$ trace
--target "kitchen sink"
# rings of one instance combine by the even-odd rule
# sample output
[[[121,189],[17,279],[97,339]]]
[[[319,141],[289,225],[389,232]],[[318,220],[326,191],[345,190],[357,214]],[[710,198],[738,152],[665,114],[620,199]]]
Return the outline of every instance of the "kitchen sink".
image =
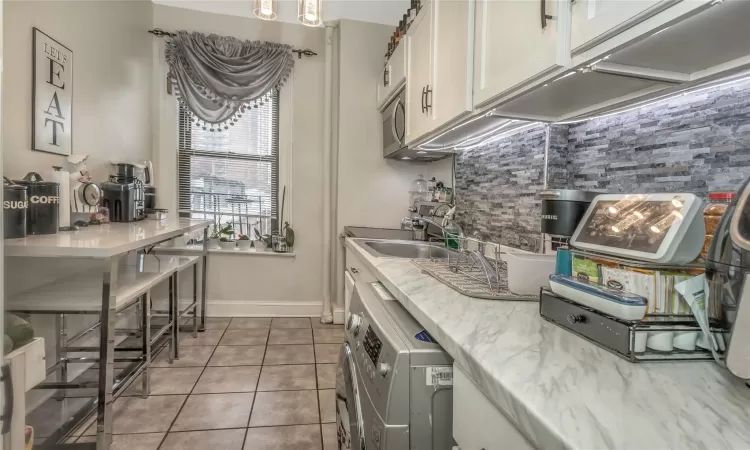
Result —
[[[362,246],[372,255],[376,257],[385,257],[415,259],[444,258],[448,258],[448,251],[440,244],[432,244],[424,242],[399,242],[377,241],[365,241]]]

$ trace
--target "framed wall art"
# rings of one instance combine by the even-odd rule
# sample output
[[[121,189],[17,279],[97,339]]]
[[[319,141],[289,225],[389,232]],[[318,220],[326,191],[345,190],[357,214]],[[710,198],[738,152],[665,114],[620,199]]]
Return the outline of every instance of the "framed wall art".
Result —
[[[62,155],[70,155],[72,151],[72,111],[73,89],[73,52],[68,48],[36,28],[33,28],[32,107],[32,149]]]

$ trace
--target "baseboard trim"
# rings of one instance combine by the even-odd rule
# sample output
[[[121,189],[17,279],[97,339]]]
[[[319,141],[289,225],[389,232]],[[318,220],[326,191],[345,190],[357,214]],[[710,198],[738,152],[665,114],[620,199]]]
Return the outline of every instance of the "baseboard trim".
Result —
[[[322,305],[320,302],[284,302],[262,301],[209,301],[207,305],[206,312],[208,317],[320,317]]]
[[[344,324],[345,320],[345,313],[343,308],[339,309],[338,308],[333,310],[333,323],[336,324]]]

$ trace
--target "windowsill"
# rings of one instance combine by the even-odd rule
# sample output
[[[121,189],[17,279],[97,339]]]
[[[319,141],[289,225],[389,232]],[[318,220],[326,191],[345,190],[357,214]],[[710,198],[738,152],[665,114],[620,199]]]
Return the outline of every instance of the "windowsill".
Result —
[[[292,258],[296,258],[296,253],[292,252],[284,253],[278,253],[271,251],[257,251],[253,249],[247,250],[240,250],[238,249],[230,250],[218,248],[219,249],[208,249],[208,254],[228,254],[249,257],[271,257]],[[182,247],[176,246],[171,247],[161,246],[156,248],[157,251],[177,251],[189,253],[202,253],[203,250],[202,245],[190,245]]]

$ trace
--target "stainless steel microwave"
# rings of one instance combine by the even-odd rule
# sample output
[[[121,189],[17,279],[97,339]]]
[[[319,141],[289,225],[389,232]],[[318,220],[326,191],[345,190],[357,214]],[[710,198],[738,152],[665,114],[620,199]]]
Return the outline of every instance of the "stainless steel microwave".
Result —
[[[406,115],[405,110],[405,90],[402,89],[390,103],[385,108],[382,113],[383,123],[383,150],[384,158],[406,147],[405,138]]]

